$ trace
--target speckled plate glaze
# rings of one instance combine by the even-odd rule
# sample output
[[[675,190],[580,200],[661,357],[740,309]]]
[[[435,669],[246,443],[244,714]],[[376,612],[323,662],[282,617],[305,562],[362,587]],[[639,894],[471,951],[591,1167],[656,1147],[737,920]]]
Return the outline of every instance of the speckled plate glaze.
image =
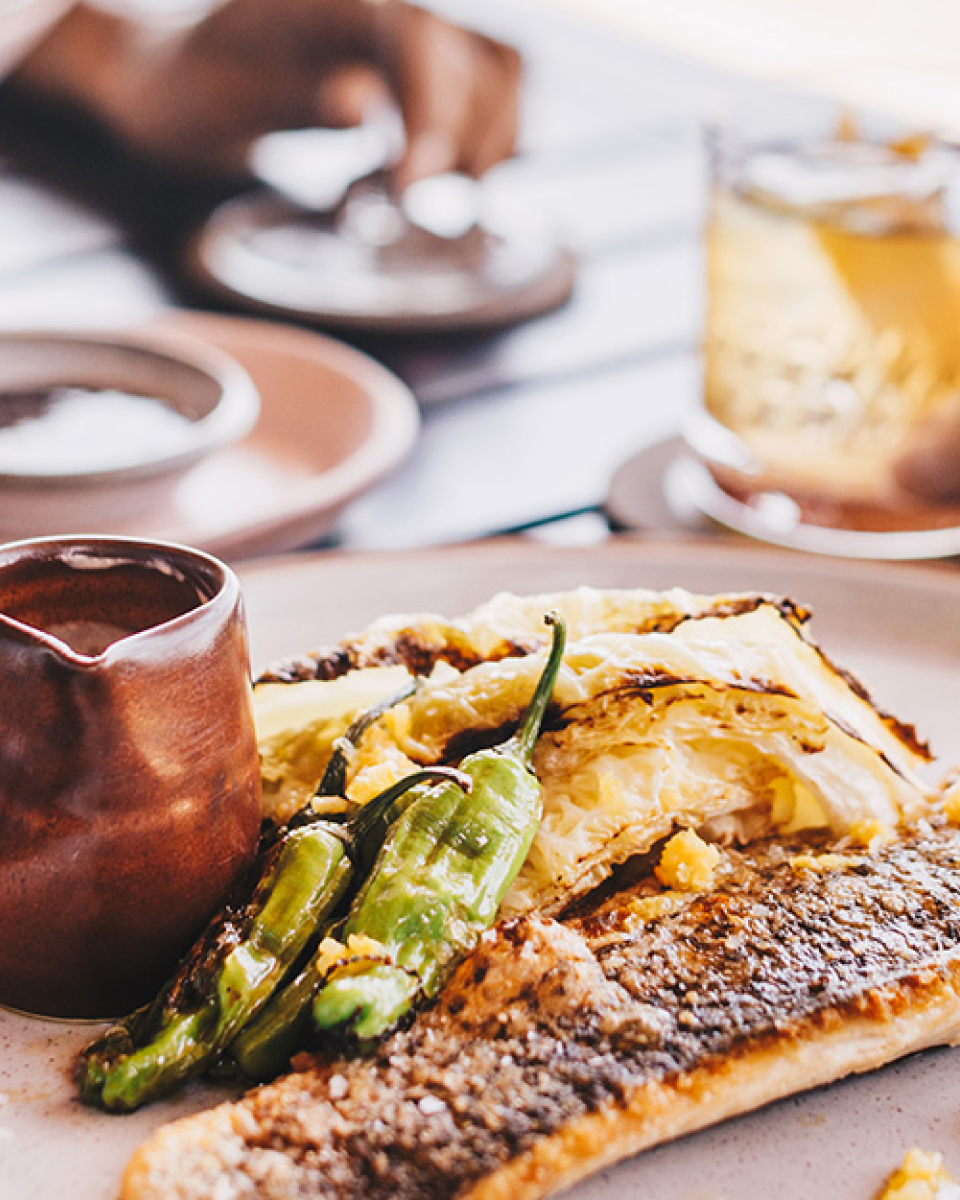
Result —
[[[880,703],[917,724],[944,761],[960,762],[960,575],[951,567],[911,567],[839,562],[745,545],[701,541],[659,542],[624,538],[591,548],[559,549],[520,540],[397,555],[293,557],[250,565],[241,573],[250,617],[254,663],[261,664],[341,635],[388,611],[431,609],[456,614],[502,588],[530,592],[577,586],[682,586],[706,592],[759,589],[787,593],[815,609],[814,632],[829,652],[860,675]],[[775,1195],[778,1200],[868,1200],[911,1145],[940,1150],[960,1174],[960,1051],[945,1049],[919,1054],[890,1067],[788,1100],[639,1156],[595,1177],[569,1194],[572,1200],[632,1200],[643,1195],[663,1200],[747,1200]],[[109,1117],[82,1108],[73,1100],[68,1075],[72,1054],[98,1027],[43,1022],[0,1012],[0,1195],[49,1200],[115,1200],[120,1171],[136,1144],[161,1123],[229,1097],[229,1092],[199,1084],[180,1097],[129,1117]]]

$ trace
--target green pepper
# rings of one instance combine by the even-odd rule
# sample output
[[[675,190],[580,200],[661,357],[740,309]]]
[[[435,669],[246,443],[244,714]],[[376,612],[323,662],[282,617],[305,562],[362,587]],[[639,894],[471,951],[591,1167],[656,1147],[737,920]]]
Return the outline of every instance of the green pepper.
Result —
[[[309,1004],[325,979],[327,971],[323,965],[325,957],[321,948],[295,978],[276,991],[255,1017],[242,1028],[227,1048],[228,1058],[243,1075],[252,1080],[270,1079],[286,1066],[293,1053],[304,1044],[304,1035],[309,1029]],[[423,793],[425,780],[444,779],[469,792],[473,781],[463,773],[446,767],[432,767],[416,772],[398,782],[360,812],[371,810],[371,825],[382,818],[406,792]],[[367,847],[367,840],[361,840],[360,849]]]
[[[307,804],[262,857],[261,874],[250,899],[239,907],[227,906],[208,926],[153,1005],[110,1029],[84,1051],[77,1070],[81,1099],[111,1110],[129,1111],[199,1073],[212,1062],[267,1000],[314,940],[321,935],[355,877],[355,864],[365,844],[402,792],[430,777],[449,776],[449,771],[437,768],[409,776],[350,816],[323,817]],[[410,693],[410,688],[355,720],[336,748],[317,791],[320,796],[343,791],[347,756],[358,737],[388,707]]]
[[[266,1080],[272,1078],[284,1069],[295,1052],[302,1047],[309,1028],[309,1007],[311,1001],[324,982],[327,973],[321,954],[316,954],[293,980],[276,992],[268,1003],[238,1035],[227,1049],[230,1061],[249,1080]]]
[[[543,813],[539,784],[529,764],[561,663],[565,641],[565,625],[560,615],[548,614],[545,620],[553,626],[553,646],[522,724],[515,736],[503,744],[467,756],[459,768],[474,784],[469,792],[451,782],[433,786],[411,804],[392,826],[369,878],[356,897],[340,936],[364,935],[380,943],[384,953],[333,968],[311,1006],[316,1032],[367,1044],[390,1030],[421,996],[434,998],[457,963],[474,947],[482,931],[493,923],[499,906],[525,859]]]

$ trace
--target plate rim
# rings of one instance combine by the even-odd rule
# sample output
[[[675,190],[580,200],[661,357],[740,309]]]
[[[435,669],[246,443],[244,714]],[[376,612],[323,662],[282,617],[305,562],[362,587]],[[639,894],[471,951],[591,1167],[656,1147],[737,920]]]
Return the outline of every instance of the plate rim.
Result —
[[[202,549],[221,557],[240,560],[256,554],[271,554],[271,545],[294,546],[324,530],[344,506],[376,484],[408,456],[417,442],[421,426],[420,408],[412,389],[394,372],[371,355],[321,331],[276,324],[249,314],[212,313],[197,309],[171,309],[136,327],[130,334],[162,344],[167,338],[206,342],[204,326],[222,325],[241,332],[245,326],[265,332],[276,330],[278,337],[322,348],[325,364],[335,373],[359,386],[370,404],[371,429],[360,445],[331,467],[296,485],[281,514],[269,514],[261,520],[217,528],[195,539]],[[270,407],[270,397],[261,395],[261,409]],[[236,446],[257,435],[257,425]],[[242,355],[235,356],[242,367]]]
[[[397,549],[293,551],[255,558],[238,565],[238,572],[244,577],[256,578],[295,567],[312,570],[322,565],[371,568],[377,564],[443,561],[456,558],[537,555],[553,559],[601,558],[611,554],[628,553],[663,555],[684,552],[719,560],[742,556],[769,564],[788,563],[803,570],[806,563],[812,574],[826,571],[863,580],[888,583],[892,573],[899,578],[911,577],[935,588],[956,591],[960,598],[960,573],[952,560],[888,561],[877,559],[845,559],[756,542],[727,535],[684,534],[673,531],[663,534],[648,532],[619,532],[600,542],[586,545],[556,545],[519,535],[507,535],[470,541]]]

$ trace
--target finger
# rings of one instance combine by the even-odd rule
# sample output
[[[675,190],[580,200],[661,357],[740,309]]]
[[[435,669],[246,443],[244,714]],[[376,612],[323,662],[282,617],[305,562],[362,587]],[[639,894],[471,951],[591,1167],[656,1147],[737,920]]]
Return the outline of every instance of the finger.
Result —
[[[481,177],[490,167],[515,153],[518,138],[522,60],[516,51],[499,43],[487,41],[477,49],[482,61],[477,70],[473,105],[468,128],[472,136],[465,140],[460,153],[460,168],[474,177]]]
[[[321,80],[314,94],[312,119],[321,125],[337,128],[346,128],[358,125],[369,119],[391,102],[390,91],[382,75],[366,64],[350,64],[331,72]]]
[[[456,169],[477,177],[515,150],[519,116],[519,100],[522,64],[519,54],[510,47],[468,31],[434,20],[426,24],[421,20],[407,25],[406,58],[399,63],[400,100],[407,136],[407,151],[395,169],[400,187],[420,178]]]
[[[384,11],[392,20],[393,65],[398,99],[406,135],[406,149],[395,169],[398,186],[404,187],[418,179],[455,169],[459,165],[469,122],[476,63],[470,35],[449,25],[431,13],[405,6],[386,6]]]

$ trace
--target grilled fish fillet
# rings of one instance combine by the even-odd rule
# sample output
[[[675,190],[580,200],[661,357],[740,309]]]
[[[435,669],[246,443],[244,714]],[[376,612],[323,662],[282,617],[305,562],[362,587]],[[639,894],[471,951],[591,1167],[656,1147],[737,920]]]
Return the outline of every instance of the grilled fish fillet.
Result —
[[[922,1047],[960,1040],[960,831],[921,823],[916,832],[863,852],[839,846],[769,842],[726,854],[710,892],[658,894],[649,879],[608,899],[587,915],[560,922],[536,914],[507,921],[488,933],[443,992],[440,1002],[368,1059],[304,1062],[303,1069],[234,1103],[168,1126],[139,1150],[124,1176],[122,1200],[378,1200],[526,1200],[549,1195],[628,1155],[803,1089],[873,1068]]]

